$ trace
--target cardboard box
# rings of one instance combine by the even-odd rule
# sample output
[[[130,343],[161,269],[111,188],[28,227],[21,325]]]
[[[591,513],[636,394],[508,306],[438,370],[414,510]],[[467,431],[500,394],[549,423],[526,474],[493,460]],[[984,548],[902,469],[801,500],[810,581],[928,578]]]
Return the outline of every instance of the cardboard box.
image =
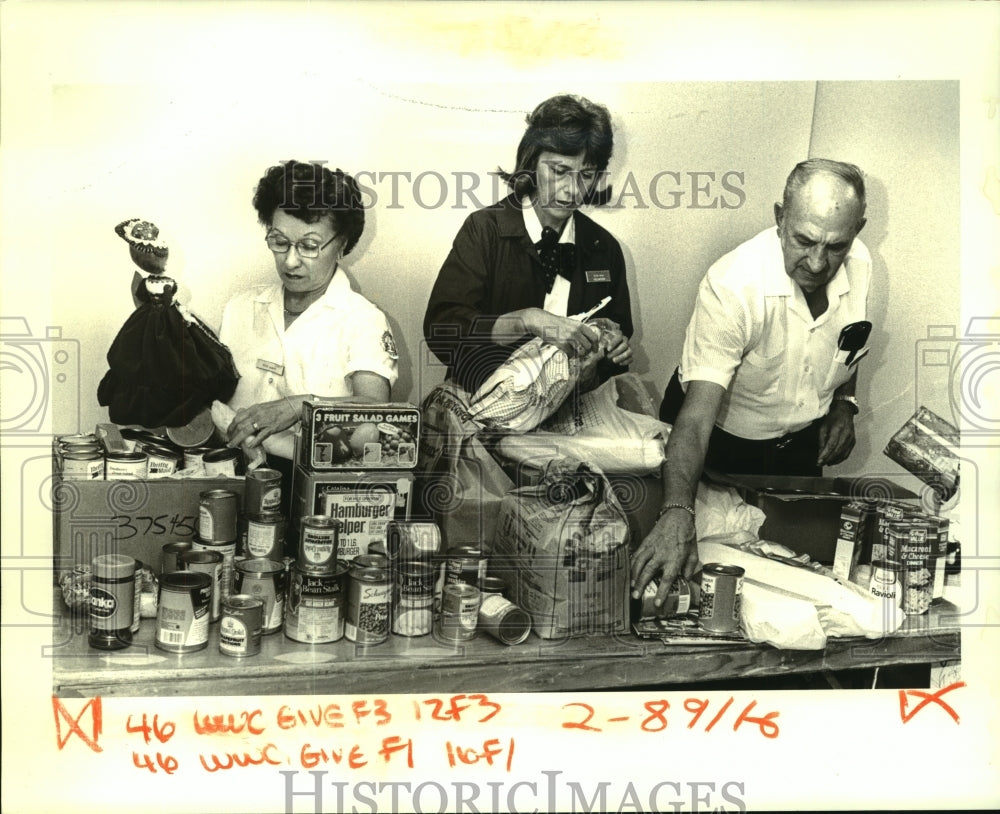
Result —
[[[297,463],[313,471],[372,469],[412,469],[416,468],[420,431],[420,409],[410,403],[353,404],[314,397],[303,402],[302,431],[296,458]]]
[[[56,474],[52,481],[53,540],[54,566],[56,574],[79,563],[90,563],[95,555],[113,553],[132,556],[159,573],[162,546],[169,542],[190,541],[197,531],[200,493],[213,489],[225,489],[239,494],[239,510],[242,510],[245,479],[199,478],[107,481],[103,480],[64,480]]]
[[[314,514],[323,514],[338,518],[342,523],[339,539],[338,558],[347,559],[367,552],[371,542],[385,542],[388,524],[390,520],[404,521],[410,519],[414,479],[413,473],[406,471],[366,471],[314,472],[300,465],[295,468],[293,483],[291,537],[288,543],[291,550],[297,549],[300,517]]]
[[[843,506],[853,501],[876,504],[884,500],[919,500],[916,494],[883,478],[831,478],[745,475],[726,475],[707,473],[713,481],[722,485],[735,487],[746,502],[761,509],[766,516],[759,533],[759,538],[782,544],[798,553],[809,555],[813,560],[829,565],[834,562]]]

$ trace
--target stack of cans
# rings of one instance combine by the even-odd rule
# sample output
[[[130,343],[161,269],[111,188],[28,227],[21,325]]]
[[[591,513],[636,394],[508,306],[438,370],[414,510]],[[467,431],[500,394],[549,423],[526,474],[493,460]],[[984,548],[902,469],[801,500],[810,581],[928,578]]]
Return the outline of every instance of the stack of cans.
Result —
[[[344,637],[345,629],[345,597],[347,593],[348,565],[338,559],[340,521],[324,515],[310,515],[301,518],[298,556],[289,570],[288,603],[284,620],[284,635],[295,641],[318,644],[337,641]]]

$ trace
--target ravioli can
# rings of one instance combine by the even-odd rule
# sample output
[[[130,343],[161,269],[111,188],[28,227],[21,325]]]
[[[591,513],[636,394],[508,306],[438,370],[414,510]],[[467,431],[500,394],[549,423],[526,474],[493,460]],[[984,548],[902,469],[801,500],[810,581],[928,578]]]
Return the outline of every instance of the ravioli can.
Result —
[[[431,633],[433,624],[433,603],[435,579],[435,571],[431,562],[411,561],[396,563],[394,576],[395,582],[392,606],[392,632],[398,635],[411,636],[421,636]]]
[[[157,629],[154,643],[157,648],[174,653],[185,653],[197,651],[207,647],[212,588],[211,577],[203,573],[192,571],[181,571],[161,576],[157,617]]]
[[[298,556],[298,565],[316,570],[324,570],[329,573],[335,570],[338,553],[340,522],[327,515],[307,515],[300,519],[300,536]]]
[[[348,602],[345,623],[345,634],[347,639],[358,644],[375,644],[383,642],[388,638],[390,622],[391,586],[386,568],[361,567],[352,563],[349,573]]]
[[[212,599],[210,605],[210,622],[215,622],[220,619],[222,598],[221,593],[221,585],[224,556],[222,552],[209,550],[191,550],[181,554],[178,559],[184,570],[205,573],[212,578]]]
[[[160,574],[172,573],[181,570],[179,560],[179,556],[187,551],[191,551],[193,547],[192,541],[175,541],[164,544],[161,549],[161,561]]]
[[[263,614],[263,601],[246,594],[235,594],[222,601],[222,612],[219,633],[219,649],[222,654],[235,657],[253,656],[260,652]]]
[[[283,562],[258,558],[236,562],[235,594],[248,594],[263,601],[263,611],[262,634],[269,634],[282,630],[283,622],[286,590],[288,581],[288,573]]]
[[[244,506],[245,513],[250,516],[279,511],[281,507],[282,492],[281,487],[281,474],[278,470],[267,468],[259,468],[247,473]]]
[[[438,628],[438,633],[441,638],[450,642],[461,642],[475,638],[481,597],[479,589],[466,583],[453,583],[444,585]]]
[[[106,455],[105,480],[145,480],[148,475],[148,455],[143,452],[110,452]]]
[[[223,489],[211,489],[199,493],[198,537],[207,542],[231,542],[237,540],[238,494],[232,491]]]
[[[709,562],[703,566],[702,572],[699,623],[706,630],[723,633],[735,632],[739,628],[744,571],[742,567]]]
[[[243,553],[249,558],[263,558],[275,560],[282,560],[284,553],[286,527],[285,518],[279,512],[269,511],[254,515],[247,515],[246,522],[243,549]]]
[[[88,636],[88,644],[96,649],[112,650],[125,648],[132,643],[132,626],[133,622],[136,561],[132,557],[116,554],[94,556],[91,566],[91,576],[89,599],[90,632]]]
[[[338,561],[332,574],[314,574],[296,567],[292,569],[289,585],[287,606],[284,621],[284,634],[290,639],[305,643],[327,643],[340,640],[344,636],[347,587],[349,566],[344,561]]]
[[[869,585],[869,592],[875,598],[894,604],[900,604],[899,587],[899,577],[902,565],[897,561],[881,559],[871,562],[871,577]]]

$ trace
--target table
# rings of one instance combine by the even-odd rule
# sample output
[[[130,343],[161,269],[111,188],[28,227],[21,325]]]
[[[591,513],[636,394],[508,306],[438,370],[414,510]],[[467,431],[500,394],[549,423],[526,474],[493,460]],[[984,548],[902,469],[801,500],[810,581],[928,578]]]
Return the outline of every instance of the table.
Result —
[[[533,634],[522,644],[508,648],[483,633],[459,647],[438,641],[431,635],[412,638],[393,636],[380,645],[361,647],[346,640],[313,646],[292,641],[279,632],[263,636],[260,655],[239,659],[220,654],[218,646],[218,624],[212,624],[207,648],[191,654],[169,654],[154,647],[155,620],[145,618],[131,648],[108,653],[87,646],[87,620],[60,615],[52,631],[53,694],[62,697],[118,696],[163,697],[401,693],[520,692],[618,690],[662,685],[666,689],[709,680],[762,678],[797,673],[956,661],[960,659],[959,609],[944,600],[933,605],[927,615],[907,618],[899,632],[876,641],[860,638],[830,640],[825,650],[799,651],[749,643],[703,646],[666,644],[629,635],[585,637],[545,641]]]

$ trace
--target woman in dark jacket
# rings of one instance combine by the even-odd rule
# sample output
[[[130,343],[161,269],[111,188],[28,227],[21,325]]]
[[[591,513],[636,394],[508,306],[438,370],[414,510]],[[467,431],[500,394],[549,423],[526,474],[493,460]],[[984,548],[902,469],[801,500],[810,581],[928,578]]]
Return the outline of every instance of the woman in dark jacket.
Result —
[[[527,118],[528,126],[517,149],[515,172],[501,174],[513,192],[508,197],[467,217],[434,284],[424,319],[424,335],[430,348],[448,369],[446,375],[472,394],[517,346],[538,335],[572,355],[586,358],[580,382],[593,384],[625,369],[633,357],[629,342],[633,329],[624,258],[616,238],[578,210],[581,205],[604,202],[609,193],[598,184],[610,161],[614,142],[608,109],[580,97],[563,95],[545,100]],[[587,326],[568,317],[587,311],[608,296],[610,301]]]

